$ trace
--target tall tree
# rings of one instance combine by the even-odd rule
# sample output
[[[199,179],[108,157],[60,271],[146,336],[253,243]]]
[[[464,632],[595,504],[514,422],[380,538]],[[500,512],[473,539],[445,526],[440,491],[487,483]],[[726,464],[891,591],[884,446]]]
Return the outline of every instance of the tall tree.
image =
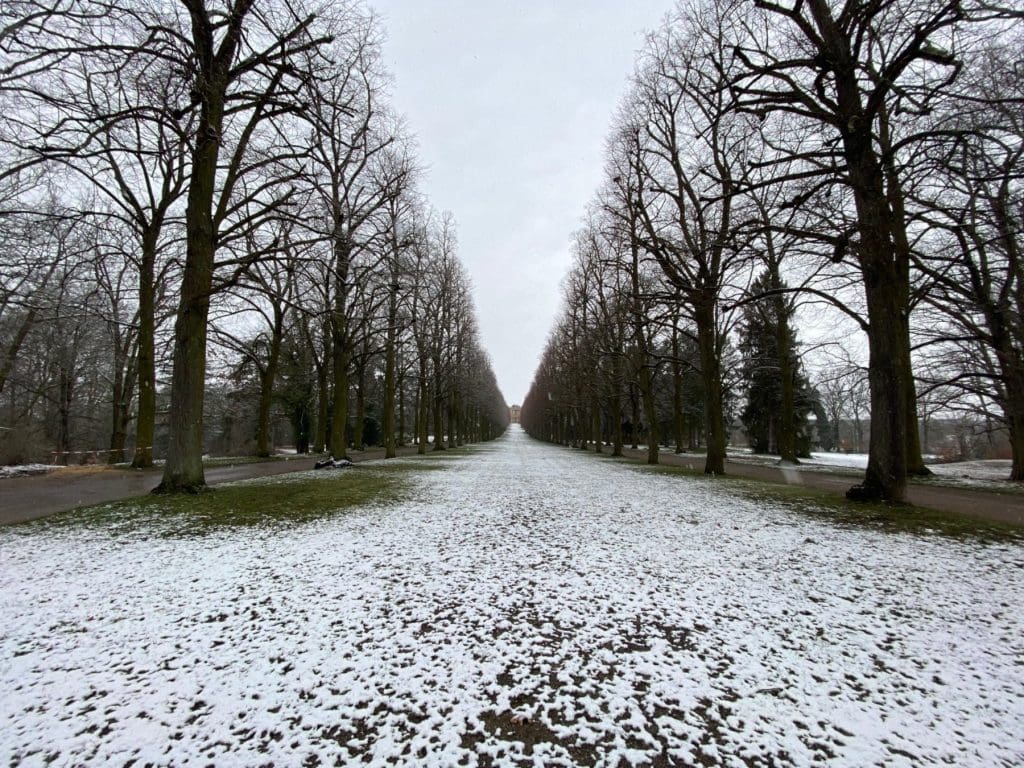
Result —
[[[822,178],[822,188],[838,186],[850,191],[855,212],[854,231],[813,235],[833,248],[837,260],[851,255],[860,271],[866,304],[870,360],[872,430],[869,461],[863,483],[850,490],[850,498],[905,501],[913,399],[909,334],[910,259],[900,175],[894,163],[894,123],[910,113],[929,109],[929,102],[956,74],[955,58],[947,46],[951,28],[965,18],[960,0],[899,1],[866,5],[852,0],[838,4],[823,0],[807,0],[790,6],[764,0],[754,0],[762,16],[747,23],[748,37],[734,47],[735,60],[743,65],[733,79],[741,108],[766,119],[775,114],[793,119],[813,133],[817,140],[780,119],[777,141],[786,157],[801,156],[810,170],[800,171]]]
[[[206,0],[181,0],[189,18],[181,28],[166,30],[165,53],[180,62],[181,72],[188,73],[197,111],[185,210],[186,254],[175,325],[169,430],[169,451],[159,492],[196,491],[205,484],[201,458],[203,451],[203,404],[206,364],[207,324],[218,249],[224,236],[223,226],[241,205],[235,197],[238,182],[250,168],[250,145],[258,128],[267,121],[295,111],[301,104],[302,71],[297,66],[302,54],[315,51],[327,41],[316,34],[313,15],[302,16],[298,10],[279,13],[254,11],[255,0],[238,0],[210,6]],[[287,197],[271,193],[266,208],[280,209]]]
[[[738,194],[747,172],[747,149],[754,136],[748,120],[734,110],[728,52],[733,42],[732,12],[739,9],[735,2],[720,5],[681,7],[659,32],[651,37],[640,64],[635,89],[636,105],[627,139],[635,148],[627,150],[634,179],[632,189],[641,245],[653,256],[681,301],[682,308],[696,331],[704,393],[707,451],[704,472],[713,475],[724,474],[727,437],[722,368],[729,301],[726,293],[746,259],[739,238],[741,218]]]

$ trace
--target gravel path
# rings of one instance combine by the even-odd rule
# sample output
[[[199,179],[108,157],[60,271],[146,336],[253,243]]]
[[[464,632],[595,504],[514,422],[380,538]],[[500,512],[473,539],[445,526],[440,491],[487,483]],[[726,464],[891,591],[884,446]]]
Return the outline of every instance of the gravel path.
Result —
[[[5,764],[109,764],[545,766],[598,765],[907,765],[1017,766],[1024,763],[1020,724],[1024,718],[1024,547],[838,527],[776,506],[729,497],[703,480],[646,473],[529,440],[517,431],[465,458],[446,457],[444,470],[415,472],[409,501],[299,526],[225,530],[192,539],[162,534],[157,521],[149,529],[37,524],[0,530],[0,760]],[[272,482],[317,482],[317,473],[299,473]]]

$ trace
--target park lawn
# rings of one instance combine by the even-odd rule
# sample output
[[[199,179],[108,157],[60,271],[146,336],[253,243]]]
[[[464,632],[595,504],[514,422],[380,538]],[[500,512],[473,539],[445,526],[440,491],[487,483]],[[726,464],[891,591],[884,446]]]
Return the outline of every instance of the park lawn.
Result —
[[[996,541],[1009,540],[1024,541],[1024,530],[1013,524],[982,520],[955,513],[918,506],[877,503],[853,502],[828,491],[800,485],[787,485],[731,475],[713,478],[708,477],[699,470],[665,465],[635,465],[634,470],[683,476],[688,479],[712,484],[721,491],[745,499],[770,503],[841,526],[868,527],[890,532]]]
[[[341,470],[314,470],[214,485],[197,494],[154,494],[106,504],[78,508],[67,513],[24,524],[40,526],[106,528],[122,533],[135,532],[150,526],[162,535],[199,535],[220,529],[251,526],[294,525],[327,518],[352,508],[395,503],[405,498],[410,473],[437,470],[444,465],[421,459],[366,463]]]

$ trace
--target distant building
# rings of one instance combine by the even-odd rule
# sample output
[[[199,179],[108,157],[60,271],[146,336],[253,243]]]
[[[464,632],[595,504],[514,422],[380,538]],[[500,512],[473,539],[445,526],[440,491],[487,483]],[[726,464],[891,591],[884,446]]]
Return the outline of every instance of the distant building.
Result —
[[[521,406],[517,404],[510,406],[509,411],[510,423],[515,424],[520,424]]]

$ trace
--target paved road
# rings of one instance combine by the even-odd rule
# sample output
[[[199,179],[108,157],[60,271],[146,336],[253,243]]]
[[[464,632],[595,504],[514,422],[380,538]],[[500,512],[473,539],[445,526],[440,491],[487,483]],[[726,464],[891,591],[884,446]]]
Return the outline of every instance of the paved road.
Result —
[[[737,498],[718,485],[675,474],[636,472],[633,466],[534,442],[515,429],[499,441],[409,472],[402,500],[316,519],[188,533],[158,515],[136,521],[0,529],[0,765],[26,764],[478,766],[569,768],[576,766],[1024,766],[1024,672],[1019,648],[1024,629],[1024,546],[842,525],[768,501]]]
[[[1007,523],[1024,526],[1024,494],[989,490],[935,486],[912,482],[908,490],[908,500],[914,505],[966,515],[977,519]],[[725,469],[728,474],[776,483],[805,486],[842,495],[859,480],[857,476],[807,469],[775,467],[727,460]],[[660,453],[659,458],[664,465],[701,469],[704,460],[692,455],[678,455],[670,453]],[[646,461],[646,450],[623,449],[624,457],[634,461]]]
[[[79,507],[111,502],[147,494],[159,484],[162,475],[159,469],[144,471],[116,469],[101,467],[74,467],[40,475],[4,479],[0,479],[0,526],[40,518]],[[268,476],[312,469],[315,461],[312,457],[285,460],[212,467],[205,470],[206,482],[211,485],[243,479]],[[351,453],[351,458],[357,462],[383,458],[383,449]],[[400,449],[403,454],[414,452],[415,448]]]

